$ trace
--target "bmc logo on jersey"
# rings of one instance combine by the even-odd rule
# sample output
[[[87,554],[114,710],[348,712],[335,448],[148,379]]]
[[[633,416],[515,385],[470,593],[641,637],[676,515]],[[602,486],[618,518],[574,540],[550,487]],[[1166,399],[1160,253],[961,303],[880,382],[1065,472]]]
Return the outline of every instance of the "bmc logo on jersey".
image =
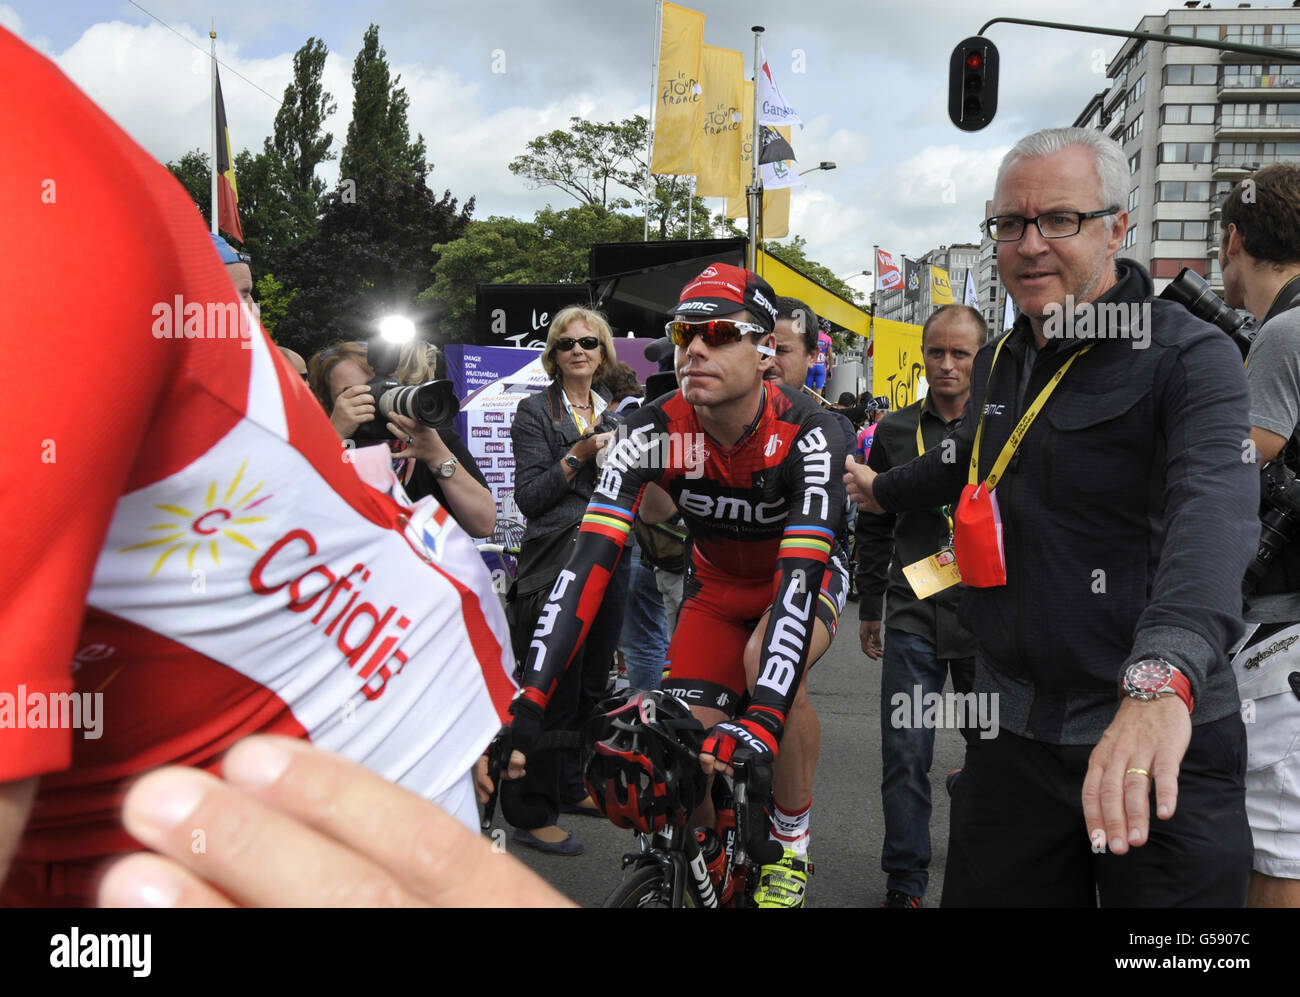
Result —
[[[769,437],[764,449],[764,453],[766,457],[771,457],[776,453],[780,445],[780,438],[776,433]]]
[[[784,497],[775,501],[755,504],[743,499],[725,496],[716,497],[683,489],[677,503],[682,510],[700,517],[731,521],[752,522],[768,524],[783,522],[787,516],[786,501]]]

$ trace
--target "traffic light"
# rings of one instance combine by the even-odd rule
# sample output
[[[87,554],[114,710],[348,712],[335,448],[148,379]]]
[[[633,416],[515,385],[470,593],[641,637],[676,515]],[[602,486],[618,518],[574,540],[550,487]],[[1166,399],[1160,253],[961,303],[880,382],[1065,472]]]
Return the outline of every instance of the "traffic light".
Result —
[[[981,36],[972,36],[959,43],[953,51],[950,61],[949,117],[958,128],[968,131],[979,130],[989,124],[996,113],[997,101],[999,58],[998,50],[990,40]]]

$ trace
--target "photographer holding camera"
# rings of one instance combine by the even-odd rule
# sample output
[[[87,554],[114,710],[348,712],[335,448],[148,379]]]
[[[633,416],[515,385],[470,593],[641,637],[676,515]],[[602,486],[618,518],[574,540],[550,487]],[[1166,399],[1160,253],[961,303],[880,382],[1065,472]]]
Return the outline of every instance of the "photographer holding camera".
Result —
[[[396,470],[404,488],[413,502],[430,494],[451,513],[461,527],[473,537],[490,536],[496,524],[496,506],[484,477],[457,433],[447,425],[436,429],[393,410],[386,419],[387,431],[406,445],[393,453],[393,460],[404,462]],[[376,401],[371,385],[377,374],[369,362],[367,344],[350,342],[324,349],[311,358],[310,387],[324,406],[339,437],[358,446],[372,445],[385,439],[377,421]],[[429,364],[424,358],[425,343],[416,342],[405,347],[392,378],[404,385],[421,385],[430,380]]]
[[[1278,163],[1237,184],[1223,204],[1220,258],[1227,304],[1250,311],[1260,323],[1246,361],[1250,402],[1251,444],[1263,468],[1261,515],[1265,523],[1257,562],[1247,572],[1246,638],[1233,659],[1248,728],[1247,809],[1255,849],[1248,905],[1300,907],[1300,687],[1300,545],[1295,542],[1300,515],[1297,430],[1300,425],[1300,219],[1300,167]]]

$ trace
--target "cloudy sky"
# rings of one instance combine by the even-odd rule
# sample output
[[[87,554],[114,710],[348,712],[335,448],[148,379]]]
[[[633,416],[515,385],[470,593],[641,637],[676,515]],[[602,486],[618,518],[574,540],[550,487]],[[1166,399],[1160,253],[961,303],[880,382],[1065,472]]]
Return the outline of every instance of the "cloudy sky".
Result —
[[[165,161],[208,142],[209,86],[204,54],[210,17],[217,16],[218,56],[226,66],[222,78],[233,144],[259,150],[291,72],[292,53],[310,36],[322,37],[330,51],[324,82],[339,104],[329,126],[340,149],[351,113],[351,65],[369,22],[380,25],[380,39],[411,98],[411,130],[423,132],[434,166],[430,186],[477,198],[476,218],[496,214],[526,217],[548,202],[559,208],[577,203],[554,188],[531,192],[506,166],[532,136],[564,125],[572,114],[605,121],[649,111],[654,0],[426,0],[277,0],[140,0],[140,6],[115,0],[0,0],[0,23],[45,53],[151,153]],[[1166,9],[1122,0],[1060,0],[1049,6],[1024,0],[865,0],[701,0],[691,6],[707,15],[705,43],[752,52],[751,24],[765,25],[765,48],[778,84],[807,125],[792,138],[802,168],[832,159],[839,169],[809,174],[793,195],[791,231],[807,238],[810,255],[843,274],[871,267],[872,244],[914,257],[941,244],[975,240],[998,160],[1017,137],[1040,127],[1068,125],[1105,82],[1104,67],[1122,39],[1000,24],[988,30],[1003,59],[997,120],[981,133],[962,133],[946,117],[947,62],[953,46],[995,16],[1044,18],[1133,30],[1141,16]],[[504,54],[504,72],[492,72],[497,51]],[[322,173],[330,183],[337,178],[337,161]]]

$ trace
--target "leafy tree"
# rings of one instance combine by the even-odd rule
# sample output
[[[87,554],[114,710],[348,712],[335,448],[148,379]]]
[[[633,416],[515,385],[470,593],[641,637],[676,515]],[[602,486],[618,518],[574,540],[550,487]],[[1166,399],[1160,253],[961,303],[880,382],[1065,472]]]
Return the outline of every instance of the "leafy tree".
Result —
[[[808,258],[806,254],[806,241],[802,236],[796,235],[787,243],[768,242],[762,246],[765,252],[795,267],[824,286],[847,300],[854,302],[861,302],[865,295],[840,279],[827,267]]]
[[[203,217],[205,224],[210,227],[211,219],[211,162],[208,155],[196,148],[184,154],[178,162],[166,162],[166,167],[177,179],[191,196]]]
[[[473,208],[473,198],[462,207],[448,190],[439,198],[430,191],[426,179],[429,170],[422,136],[411,142],[407,120],[409,100],[389,71],[385,52],[379,45],[377,26],[371,24],[353,68],[353,112],[340,162],[340,187],[324,196],[315,235],[292,248],[279,275],[299,292],[279,329],[282,342],[306,354],[336,338],[364,338],[370,334],[374,320],[389,312],[411,312],[437,258],[432,246],[453,241],[463,232]]]
[[[576,116],[571,118],[569,130],[557,129],[528,141],[525,152],[508,165],[512,173],[523,178],[531,190],[551,186],[575,198],[581,204],[596,205],[614,211],[633,209],[645,215],[646,150],[650,129],[646,117],[635,115],[618,122],[591,122]],[[656,176],[650,199],[650,231],[660,239],[685,238],[689,230],[698,238],[727,235],[725,222],[712,219],[702,199],[692,197],[689,177]],[[688,212],[693,212],[692,226],[688,229]]]
[[[260,310],[261,323],[274,338],[276,329],[288,311],[297,293],[297,289],[287,289],[272,273],[266,272],[255,283]]]
[[[372,23],[364,36],[362,48],[355,59],[352,77],[354,90],[353,113],[340,163],[341,176],[355,182],[358,191],[375,182],[377,177],[389,172],[423,178],[427,175],[426,148],[421,134],[414,143],[410,141],[407,115],[409,100],[404,88],[399,87],[400,75],[394,78],[390,74],[385,51],[378,43],[379,27]]]
[[[579,202],[609,209],[625,208],[631,205],[625,196],[619,196],[619,187],[639,196],[643,188],[645,166],[644,157],[647,123],[644,117],[637,115],[619,122],[591,122],[577,116],[571,117],[569,130],[556,130],[533,139],[526,146],[526,152],[512,160],[509,166],[511,172],[524,178],[531,190],[551,185],[576,198]]]
[[[640,217],[609,211],[596,204],[585,204],[558,211],[549,206],[537,212],[532,222],[496,215],[484,221],[470,222],[459,239],[432,247],[439,257],[433,269],[434,281],[421,295],[422,299],[440,301],[444,307],[440,328],[452,340],[470,338],[477,283],[557,283],[586,281],[590,247],[599,242],[640,241],[643,221]]]
[[[329,150],[333,140],[333,134],[323,131],[324,123],[338,108],[331,94],[323,90],[322,77],[328,50],[321,40],[311,37],[294,55],[294,78],[286,87],[281,107],[275,118],[273,146],[285,164],[294,190],[312,195],[313,204],[324,193],[325,184],[314,174],[318,165],[336,158]]]

